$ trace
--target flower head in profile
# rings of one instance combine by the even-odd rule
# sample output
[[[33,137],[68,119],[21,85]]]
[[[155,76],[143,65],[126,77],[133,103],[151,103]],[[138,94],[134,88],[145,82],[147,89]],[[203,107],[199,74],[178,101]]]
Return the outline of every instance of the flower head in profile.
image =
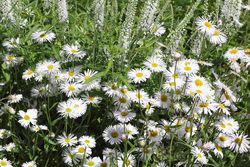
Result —
[[[56,36],[55,35],[52,31],[48,31],[40,30],[40,29],[38,30],[33,33],[32,34],[32,39],[38,43],[51,42],[55,39]]]

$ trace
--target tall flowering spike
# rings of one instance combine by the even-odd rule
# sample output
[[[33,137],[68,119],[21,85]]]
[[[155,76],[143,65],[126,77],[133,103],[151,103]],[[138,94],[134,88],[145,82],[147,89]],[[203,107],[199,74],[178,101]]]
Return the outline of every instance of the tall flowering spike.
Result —
[[[13,9],[13,5],[12,0],[2,0],[0,4],[1,5],[0,7],[3,17],[9,20],[14,23],[16,22],[14,15]]]
[[[45,9],[49,9],[52,5],[53,4],[53,0],[44,0],[44,3],[43,4]]]
[[[65,0],[57,0],[58,12],[59,21],[61,22],[65,22],[68,21],[68,16],[67,5],[67,1]]]
[[[136,11],[136,7],[138,3],[138,0],[130,0],[127,7],[126,18],[124,22],[123,23],[122,28],[119,39],[120,46],[124,49],[128,49],[130,44],[131,40],[132,29],[134,25],[134,19]]]
[[[95,26],[98,28],[102,28],[104,24],[105,7],[105,2],[106,4],[105,0],[94,0],[93,4],[94,10],[94,16]]]
[[[157,11],[159,4],[159,0],[148,0],[146,3],[143,14],[141,18],[140,27],[145,31],[149,31],[150,29],[150,28],[154,22],[155,19],[155,15]]]
[[[240,18],[242,6],[242,0],[225,0],[221,10],[222,16],[227,20],[225,21],[231,22],[233,20],[235,25],[239,27],[243,26],[242,25],[242,23],[240,23]]]

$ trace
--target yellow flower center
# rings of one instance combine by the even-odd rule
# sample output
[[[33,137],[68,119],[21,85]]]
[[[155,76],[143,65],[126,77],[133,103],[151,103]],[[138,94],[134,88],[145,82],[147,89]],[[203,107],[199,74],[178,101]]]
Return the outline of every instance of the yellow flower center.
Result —
[[[219,36],[220,35],[220,31],[216,30],[215,30],[213,34],[213,36]]]
[[[176,82],[170,82],[170,86],[176,86],[177,85]]]
[[[111,88],[112,90],[116,90],[118,88],[117,84],[112,84]]]
[[[157,68],[159,65],[156,63],[152,63],[152,65],[151,63],[152,67]]]
[[[7,55],[6,58],[8,61],[13,61],[14,60],[14,56],[12,55]]]
[[[189,133],[191,132],[191,127],[186,127],[185,130],[188,134]]]
[[[71,77],[75,76],[75,72],[74,71],[70,71],[69,70],[68,75]]]
[[[111,133],[111,135],[113,138],[117,138],[119,136],[118,132],[115,131]]]
[[[225,109],[225,108],[224,104],[220,103],[219,102],[219,106],[221,109]]]
[[[71,141],[71,139],[70,138],[66,138],[63,140],[67,143],[70,143]]]
[[[179,75],[175,73],[172,75],[172,78],[179,78]]]
[[[99,165],[102,167],[107,167],[108,166],[107,162],[103,162]]]
[[[202,158],[203,157],[201,153],[198,153],[197,156],[198,158]]]
[[[202,86],[204,84],[202,80],[198,79],[195,80],[195,85],[198,86]]]
[[[141,72],[137,72],[136,75],[136,77],[140,78],[143,77],[143,73]]]
[[[92,101],[90,102],[94,101],[95,97],[91,96],[88,97],[89,101]]]
[[[202,108],[206,108],[210,105],[206,102],[202,102],[202,104],[201,102],[199,106]]]
[[[126,166],[128,166],[132,163],[131,162],[130,160],[126,160],[126,163],[125,161]]]
[[[84,80],[87,81],[91,79],[91,76],[87,75],[85,77],[84,75]]]
[[[140,93],[138,92],[137,91],[136,96],[139,100],[140,99],[144,96]]]
[[[150,130],[149,136],[150,135],[151,137],[155,137],[158,136],[158,131]]]
[[[71,85],[69,85],[68,88],[69,91],[74,91],[75,90],[75,86]]]
[[[202,90],[196,90],[197,95],[198,94],[202,94],[203,93]]]
[[[0,160],[0,165],[3,166],[7,166],[8,165],[7,161],[3,160]]]
[[[122,88],[120,91],[124,94],[127,94],[128,90],[126,88]]]
[[[46,38],[48,36],[44,33],[43,32],[40,36],[40,38]]]
[[[245,51],[245,54],[250,55],[250,49],[245,49],[244,53]]]
[[[71,108],[67,108],[64,110],[68,113],[71,113],[72,111],[72,109]]]
[[[220,126],[222,128],[226,128],[226,125],[223,123],[221,123]]]
[[[23,119],[27,121],[30,120],[30,116],[26,114],[27,115],[24,115]]]
[[[229,52],[232,54],[237,54],[238,52],[238,50],[236,49],[231,49]]]
[[[30,69],[28,70],[27,71],[27,75],[32,75],[34,72]]]
[[[205,21],[204,23],[204,27],[205,26],[208,28],[212,28],[213,25],[211,25],[213,24],[208,21]]]
[[[86,151],[84,147],[79,147],[78,149],[78,153],[85,153],[85,151]]]
[[[90,144],[90,140],[87,139],[83,141],[87,144]]]
[[[186,71],[191,71],[193,69],[189,66],[185,66],[184,69]]]
[[[222,150],[223,149],[219,146],[217,145],[215,146],[218,151],[221,152]]]
[[[240,144],[242,141],[243,140],[239,137],[236,137],[234,141],[238,144]]]
[[[162,94],[160,98],[162,102],[167,102],[168,98],[167,95],[163,94]]]
[[[226,137],[225,136],[221,136],[220,135],[219,140],[223,142],[226,141]]]
[[[86,164],[89,166],[94,166],[94,162],[92,161],[90,161]]]
[[[120,103],[126,103],[127,101],[128,100],[124,97],[120,97],[119,100]]]
[[[71,49],[71,52],[74,53],[78,53],[78,50],[74,49]]]
[[[50,64],[46,67],[50,70],[52,70],[54,67],[54,65],[52,64]]]
[[[122,113],[121,111],[121,115],[125,117],[126,115],[127,117],[128,113],[127,111],[123,111]]]

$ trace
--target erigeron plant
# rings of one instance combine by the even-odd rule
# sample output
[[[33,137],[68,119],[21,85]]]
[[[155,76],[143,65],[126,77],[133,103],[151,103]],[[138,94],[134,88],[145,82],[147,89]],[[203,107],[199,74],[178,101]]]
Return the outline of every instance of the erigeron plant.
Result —
[[[237,0],[231,1],[226,0],[206,1],[197,0],[192,3],[188,1],[140,0],[116,1],[68,1],[64,0],[50,1],[33,1],[26,0],[17,2],[19,6],[10,6],[15,1],[0,1],[7,4],[7,8],[1,8],[0,45],[1,54],[0,97],[0,167],[74,166],[143,167],[200,166],[246,166],[250,163],[249,154],[250,145],[249,132],[249,75],[250,55],[248,30],[250,25],[247,21],[250,17],[245,2]],[[10,12],[16,13],[12,17],[27,21],[25,25],[13,22]],[[27,6],[29,10],[19,11]]]

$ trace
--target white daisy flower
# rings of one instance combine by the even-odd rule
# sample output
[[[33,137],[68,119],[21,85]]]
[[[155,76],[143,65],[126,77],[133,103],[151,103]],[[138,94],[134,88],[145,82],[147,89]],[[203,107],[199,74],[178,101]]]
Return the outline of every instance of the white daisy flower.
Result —
[[[90,136],[81,136],[79,139],[79,141],[81,144],[87,146],[85,147],[94,148],[96,146],[96,142],[94,138]]]
[[[229,136],[225,134],[221,133],[219,135],[218,133],[217,139],[216,137],[215,141],[220,147],[225,148],[230,146],[231,142],[231,140]]]
[[[67,147],[76,145],[78,141],[77,142],[77,137],[72,134],[66,135],[66,134],[64,131],[63,134],[57,137],[57,141],[61,146],[62,147]]]
[[[216,106],[213,104],[216,104],[208,101],[199,101],[195,108],[194,107],[194,111],[198,113],[198,114],[202,114],[202,113],[211,115],[212,113],[212,112],[216,111]]]
[[[204,17],[201,17],[197,19],[196,22],[196,23],[198,27],[197,27],[199,31],[207,35],[211,35],[214,31],[216,27],[215,26],[213,23],[214,22],[209,21],[208,19]]]
[[[77,155],[74,153],[72,148],[66,148],[63,152],[62,154],[64,163],[69,164],[67,165],[73,166],[74,164],[78,164],[81,158],[79,155]]]
[[[232,48],[228,50],[223,56],[228,59],[235,59],[236,60],[244,56],[244,54],[245,54],[243,49],[239,48]]]
[[[125,110],[123,109],[121,110],[115,111],[114,114],[115,119],[116,119],[122,123],[126,123],[132,120],[132,119],[137,115],[129,110]]]
[[[185,81],[184,80],[179,78],[174,78],[176,79],[172,79],[170,80],[165,82],[163,86],[165,88],[163,89],[170,90],[178,90],[182,88],[185,83]]]
[[[213,150],[215,155],[218,157],[223,158],[223,154],[222,149],[219,145],[216,144],[214,150]]]
[[[85,95],[84,95],[82,99],[87,103],[85,104],[91,104],[98,105],[100,102],[101,104],[102,98],[98,96],[94,96],[87,94]]]
[[[81,67],[74,67],[76,68],[71,68],[64,72],[63,73],[63,78],[67,80],[68,81],[77,81],[77,80],[80,76]]]
[[[8,49],[18,48],[17,47],[19,46],[20,42],[20,38],[12,38],[8,40],[6,40],[1,44]]]
[[[231,137],[231,144],[229,148],[235,152],[238,152],[242,154],[243,153],[248,152],[250,148],[250,144],[248,136],[243,134],[242,132],[241,134],[235,133],[237,134],[232,134]]]
[[[128,72],[128,77],[132,82],[137,83],[145,82],[149,77],[150,79],[151,72],[149,70],[145,69],[140,69],[140,68],[138,69],[133,69]]]
[[[196,76],[191,76],[189,80],[189,85],[192,86],[200,87],[203,86],[207,86],[208,84],[207,80],[203,77],[198,76],[194,75]]]
[[[8,99],[8,103],[12,104],[13,103],[17,103],[21,101],[23,97],[23,95],[21,94],[12,94],[14,95],[10,95],[6,98]]]
[[[19,64],[23,59],[24,58],[18,57],[17,56],[13,54],[8,53],[6,54],[2,57],[2,58],[5,63],[9,66],[13,66]]]
[[[192,125],[188,120],[188,122],[184,124],[181,128],[177,130],[177,133],[179,137],[183,137],[184,136],[186,140],[189,140],[191,135],[193,136],[193,134],[194,136],[197,129],[197,126],[193,123]]]
[[[207,164],[208,162],[208,160],[205,155],[203,151],[197,147],[194,147],[191,152],[194,156],[195,158],[195,162],[198,162],[202,164]]]
[[[0,166],[3,167],[13,167],[11,162],[4,157],[5,158],[1,158],[0,161]]]
[[[18,122],[22,125],[22,126],[27,127],[31,124],[35,125],[37,121],[37,117],[38,111],[35,109],[28,109],[27,112],[25,112],[21,110],[18,113],[18,114],[20,118]]]
[[[72,56],[69,58],[76,58],[83,59],[81,58],[85,57],[86,53],[85,52],[80,50],[80,46],[78,45],[67,45],[69,44],[63,46],[63,50],[65,51],[68,56]]]
[[[225,118],[225,117],[214,125],[216,126],[216,127],[220,132],[228,134],[233,134],[233,133],[238,131],[239,127],[239,125],[237,121],[236,121],[232,118]]]
[[[88,158],[83,166],[86,167],[100,167],[100,165],[102,161],[99,157],[94,157],[92,158]]]
[[[115,97],[114,100],[114,104],[119,107],[124,108],[128,108],[130,106],[131,102],[131,101],[128,97],[124,96],[119,96],[121,97]]]
[[[120,94],[120,90],[119,92],[120,89],[118,83],[114,82],[113,82],[110,84],[108,83],[102,88],[106,95],[110,96],[108,97],[113,97],[121,95]]]
[[[8,152],[12,152],[15,148],[16,147],[15,143],[11,142],[12,143],[7,144],[4,146],[4,150]]]
[[[103,133],[103,137],[105,141],[110,143],[112,145],[116,144],[120,144],[122,141],[122,137],[123,127],[119,125],[114,125],[116,126],[110,126],[105,129]]]
[[[97,74],[97,71],[93,71],[93,70],[88,69],[84,71],[83,74],[80,74],[78,80],[78,82],[83,84],[82,90],[89,91],[93,89],[99,89],[101,87],[100,84],[100,80],[99,78],[94,80],[91,79]]]
[[[196,60],[191,59],[187,59],[185,60],[181,60],[178,64],[177,66],[178,70],[181,74],[190,75],[196,74],[199,70],[199,66]]]
[[[165,71],[166,67],[166,65],[162,59],[158,57],[154,56],[149,58],[144,62],[144,64],[147,68],[153,72],[160,72]]]
[[[46,75],[52,74],[58,72],[60,68],[60,63],[54,60],[44,60],[46,61],[39,62],[36,67],[36,72],[39,73]]]
[[[49,31],[38,30],[33,33],[32,34],[32,39],[39,43],[50,42],[52,42],[55,38],[55,34],[53,32]]]
[[[131,91],[130,91],[128,95],[129,99],[131,99],[131,101],[138,103],[142,105],[147,104],[150,100],[148,93],[146,92],[142,89],[139,90]]]
[[[152,142],[158,142],[162,140],[164,133],[164,131],[160,128],[154,126],[150,126],[149,128],[148,126],[147,133],[148,139]]]
[[[59,114],[63,117],[67,117],[72,118],[74,119],[79,117],[80,115],[79,111],[78,113],[77,111],[74,107],[73,103],[72,103],[68,101],[66,102],[60,102],[58,106],[58,110],[57,108]]]
[[[23,72],[22,79],[27,80],[28,80],[34,77],[35,75],[35,71],[30,68],[29,68]]]
[[[84,145],[77,145],[73,150],[74,153],[79,156],[84,157],[82,156],[87,156],[91,155],[92,151],[89,147],[87,147]]]
[[[164,108],[168,108],[171,102],[171,95],[169,93],[165,92],[157,92],[154,97],[156,101],[155,100],[155,105],[158,107]]]
[[[139,133],[138,129],[134,126],[130,124],[125,124],[125,130],[126,138],[130,139],[134,139],[134,135],[140,134]]]
[[[29,161],[31,162],[26,162],[22,164],[22,167],[37,167],[36,163],[34,162],[36,161]]]
[[[119,156],[118,159],[118,167],[134,167],[136,163],[136,161],[135,157],[131,154],[127,155],[126,159],[124,156],[124,155]]]
[[[212,31],[212,33],[209,37],[210,42],[216,44],[220,44],[228,42],[227,41],[227,36],[218,29],[215,29],[213,33]]]
[[[45,125],[34,125],[30,127],[31,131],[36,132],[36,133],[42,130],[48,130],[48,127]]]
[[[66,83],[68,82],[61,84],[60,88],[63,93],[64,93],[69,97],[78,95],[80,92],[82,85],[77,83]]]

